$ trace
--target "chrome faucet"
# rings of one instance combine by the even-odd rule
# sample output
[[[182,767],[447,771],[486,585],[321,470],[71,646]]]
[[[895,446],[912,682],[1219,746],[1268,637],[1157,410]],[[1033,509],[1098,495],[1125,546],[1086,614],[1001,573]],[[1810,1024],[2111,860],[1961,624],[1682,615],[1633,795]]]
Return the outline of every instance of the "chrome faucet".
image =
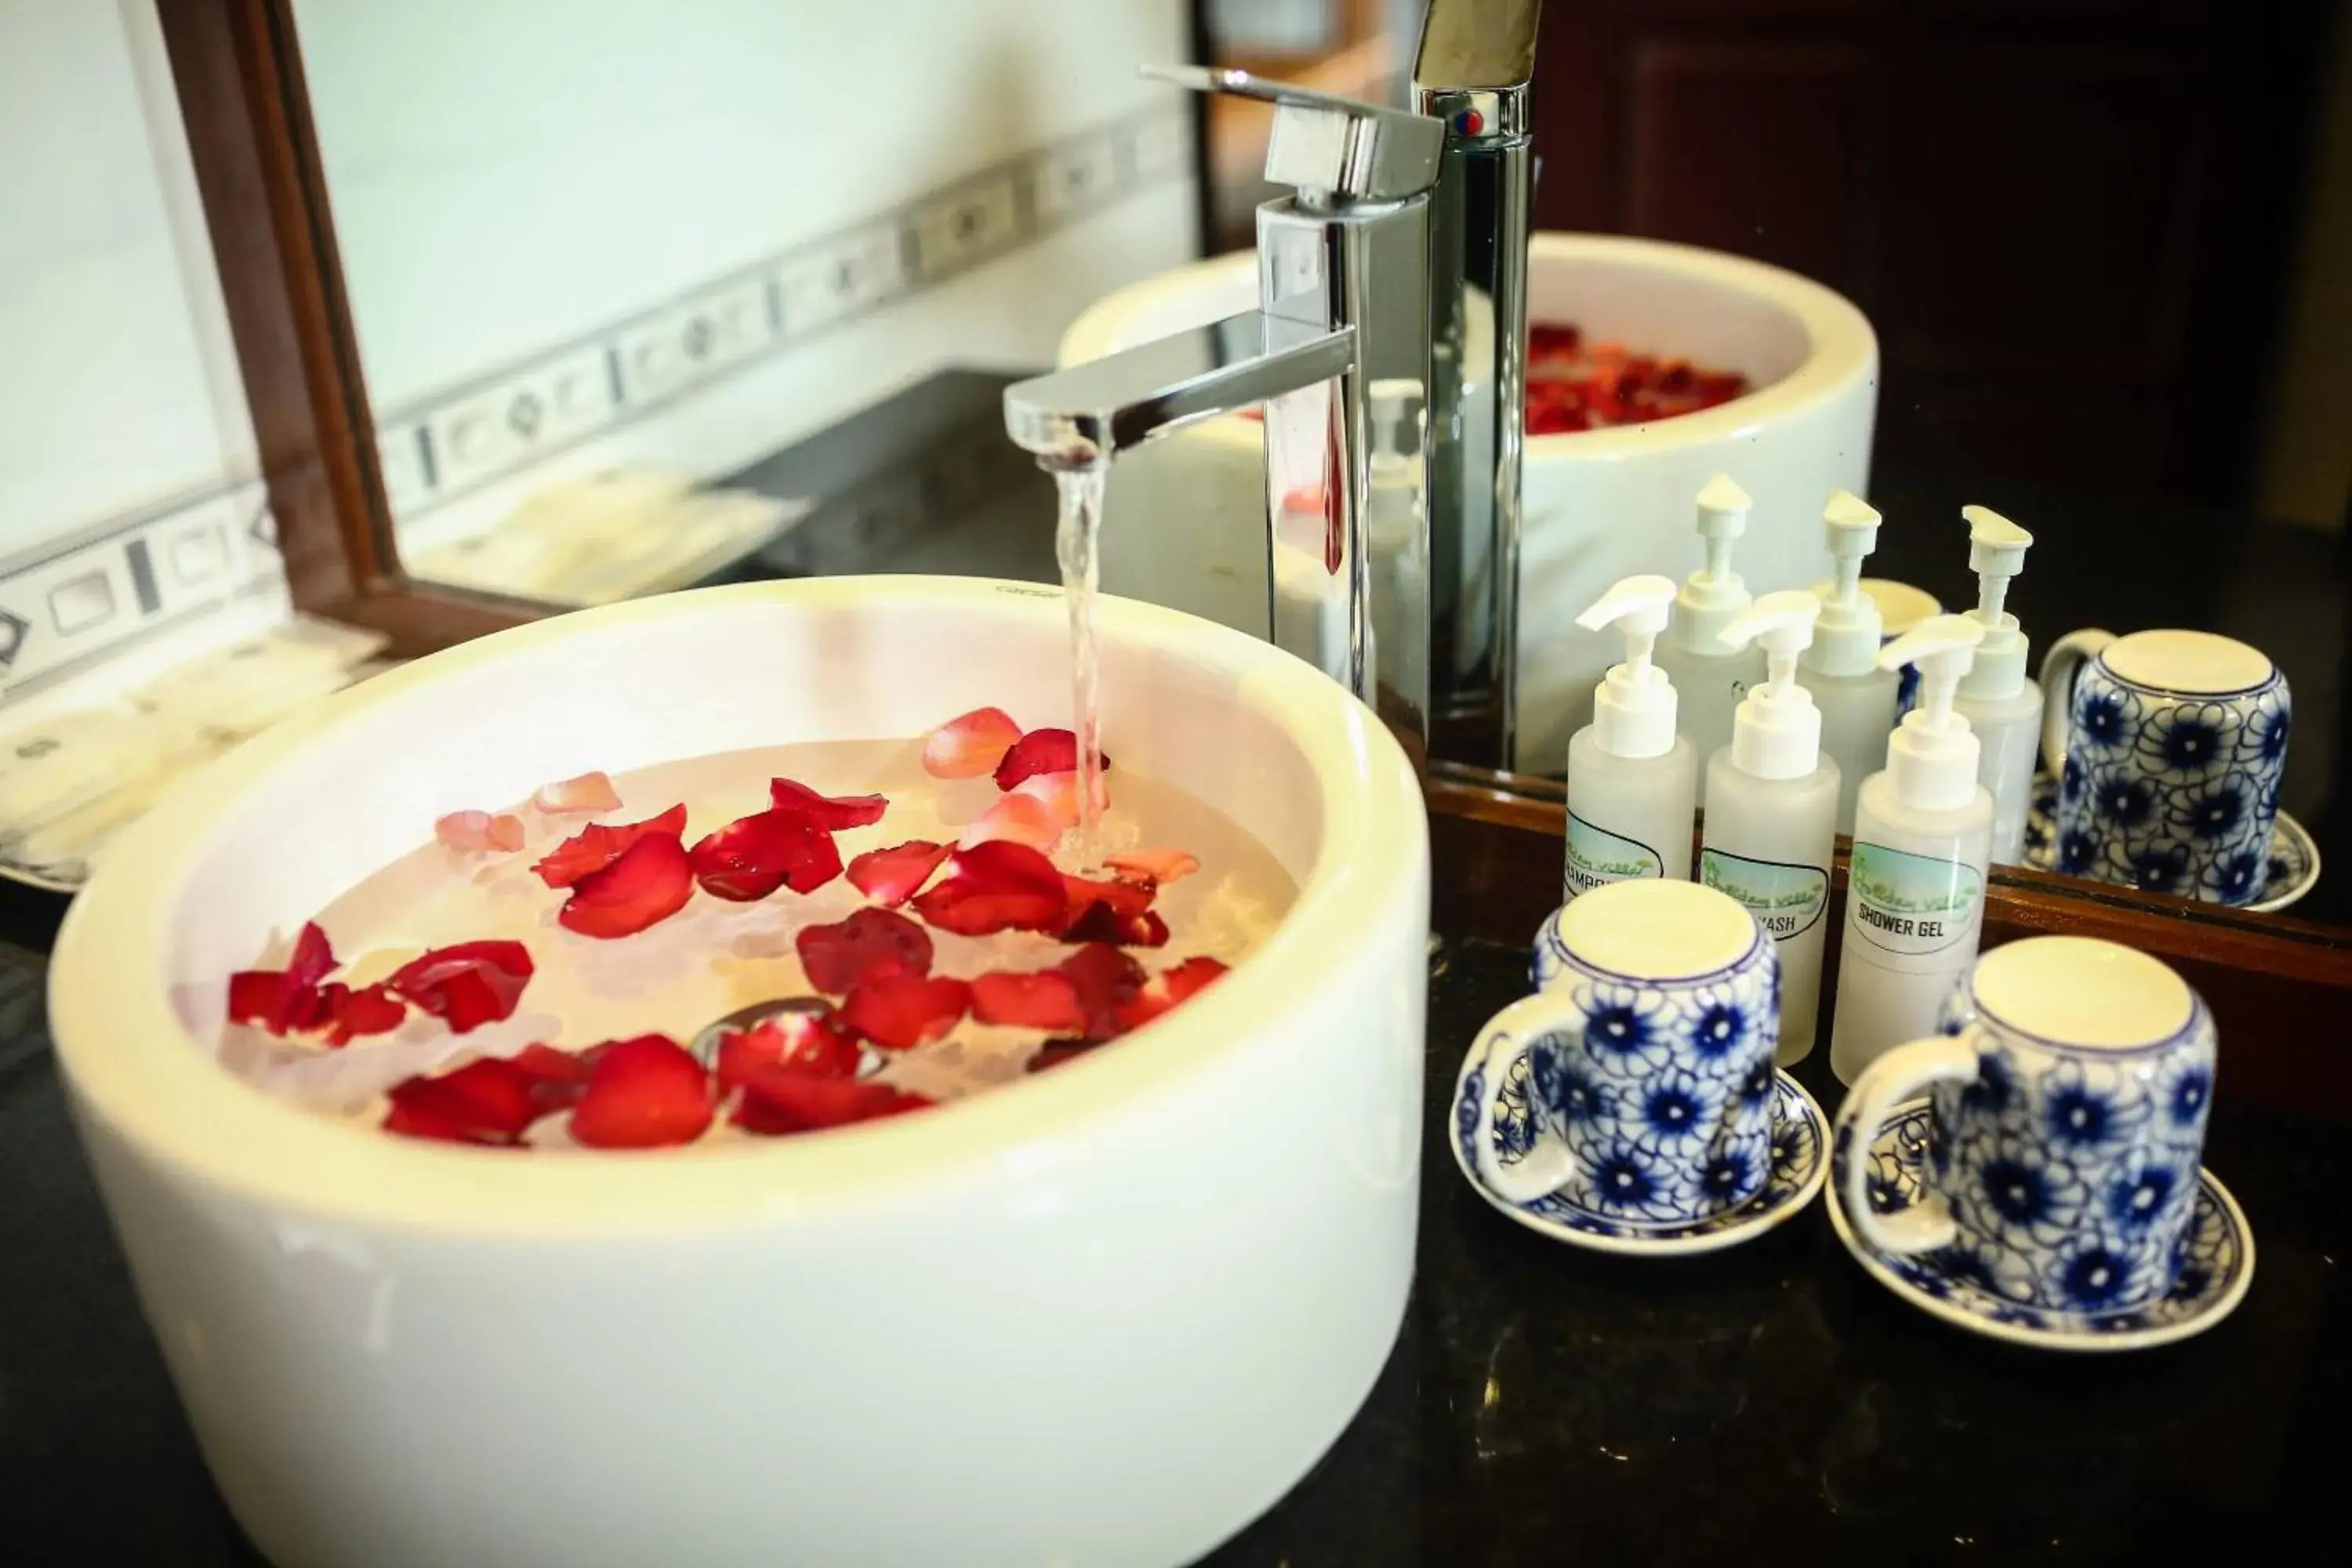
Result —
[[[1433,717],[1446,720],[1451,752],[1508,766],[1524,381],[1527,142],[1525,96],[1538,0],[1434,0],[1422,40],[1416,83],[1424,113],[1372,105],[1223,69],[1151,67],[1146,73],[1185,87],[1263,100],[1276,106],[1265,175],[1294,191],[1257,210],[1258,309],[1006,388],[1005,418],[1012,437],[1050,468],[1095,466],[1181,426],[1264,403],[1273,640],[1325,669],[1375,709],[1421,766],[1429,755]],[[1483,311],[1492,331],[1468,327]]]
[[[1258,309],[1006,388],[1003,405],[1010,436],[1050,468],[1096,465],[1187,424],[1264,404],[1274,641],[1323,668],[1375,709],[1421,766],[1429,742],[1426,463],[1418,432],[1430,374],[1428,192],[1439,176],[1444,132],[1436,119],[1264,80],[1236,70],[1152,67],[1147,73],[1187,87],[1264,100],[1276,105],[1265,173],[1296,192],[1257,210]],[[1372,516],[1374,416],[1407,445],[1381,466],[1380,524]]]
[[[1542,0],[1431,0],[1412,70],[1416,106],[1447,128],[1443,169],[1433,196],[1432,356],[1429,454],[1432,491],[1432,655],[1444,750],[1450,755],[1509,769],[1516,766],[1517,650],[1528,327],[1526,292],[1532,169],[1528,101]]]

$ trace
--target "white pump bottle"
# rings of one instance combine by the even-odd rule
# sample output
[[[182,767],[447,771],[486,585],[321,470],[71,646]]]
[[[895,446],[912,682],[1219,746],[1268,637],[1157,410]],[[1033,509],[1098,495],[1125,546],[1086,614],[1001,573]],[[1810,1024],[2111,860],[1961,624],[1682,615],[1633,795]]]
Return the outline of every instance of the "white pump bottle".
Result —
[[[1860,586],[1863,562],[1874,547],[1882,515],[1848,490],[1832,491],[1822,514],[1835,572],[1810,647],[1802,657],[1803,680],[1822,715],[1822,751],[1837,764],[1840,774],[1837,832],[1853,832],[1857,796],[1863,780],[1882,767],[1888,733],[1896,721],[1899,671],[1879,665],[1883,619],[1874,598]]]
[[[1979,605],[1969,615],[1984,627],[1984,637],[1955,697],[1954,709],[1966,719],[1980,747],[1979,780],[1992,796],[1995,808],[1990,859],[1995,864],[2013,864],[2021,860],[2040,737],[2043,696],[2038,682],[2026,679],[2029,643],[2016,616],[2002,608],[2008,584],[2021,569],[2032,535],[2008,519],[1981,506],[1969,505],[1960,513],[1969,526],[1970,566],[1979,582]]]
[[[1865,780],[1858,796],[1832,1047],[1832,1068],[1849,1085],[1877,1058],[1900,1044],[1933,1034],[1940,1005],[1976,955],[1981,928],[1993,808],[1990,795],[1978,781],[1979,747],[1966,720],[1953,711],[1953,699],[1984,631],[1980,624],[1965,615],[1935,616],[1881,651],[1881,665],[1891,670],[1911,662],[1921,669],[1921,700],[1895,727],[1886,744],[1886,768]]]
[[[1614,625],[1626,637],[1627,655],[1595,688],[1594,721],[1570,737],[1567,766],[1568,826],[1563,902],[1604,883],[1641,877],[1687,879],[1694,826],[1695,751],[1676,731],[1677,696],[1670,679],[1652,661],[1652,651],[1675,595],[1675,584],[1663,575],[1623,578],[1577,619],[1590,631]]]
[[[1751,595],[1731,565],[1732,543],[1745,533],[1751,500],[1727,475],[1717,474],[1697,496],[1697,529],[1706,548],[1705,564],[1687,578],[1675,596],[1671,626],[1656,651],[1656,662],[1665,670],[1680,696],[1680,728],[1702,758],[1729,741],[1733,713],[1747,687],[1763,677],[1763,661],[1756,651],[1725,644],[1720,633],[1748,608]]]
[[[1775,943],[1780,962],[1780,1032],[1775,1061],[1783,1067],[1802,1060],[1814,1046],[1839,785],[1838,765],[1820,754],[1821,714],[1795,677],[1800,654],[1810,642],[1822,602],[1807,591],[1765,594],[1722,634],[1727,642],[1759,644],[1768,657],[1769,679],[1749,689],[1736,711],[1732,742],[1711,756],[1706,775],[1704,830],[1699,880],[1732,897],[1753,913]]]

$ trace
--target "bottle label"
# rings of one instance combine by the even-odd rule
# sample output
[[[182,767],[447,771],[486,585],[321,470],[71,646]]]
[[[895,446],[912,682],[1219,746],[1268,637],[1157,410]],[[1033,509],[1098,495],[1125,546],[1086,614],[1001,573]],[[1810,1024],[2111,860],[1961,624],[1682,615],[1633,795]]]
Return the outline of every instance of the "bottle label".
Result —
[[[1564,899],[1571,899],[1598,886],[1619,880],[1663,877],[1663,860],[1657,851],[1633,840],[1596,826],[1570,811],[1568,818]]]
[[[1726,893],[1751,911],[1770,937],[1784,942],[1811,929],[1821,919],[1826,906],[1829,877],[1822,868],[1748,858],[1710,847],[1702,852],[1700,879],[1705,885]]]
[[[1984,885],[1981,872],[1967,863],[1901,851],[1875,844],[1858,842],[1853,847],[1849,887],[1853,924],[1865,941],[1885,952],[1904,955],[1927,955],[1973,939],[1978,927]]]

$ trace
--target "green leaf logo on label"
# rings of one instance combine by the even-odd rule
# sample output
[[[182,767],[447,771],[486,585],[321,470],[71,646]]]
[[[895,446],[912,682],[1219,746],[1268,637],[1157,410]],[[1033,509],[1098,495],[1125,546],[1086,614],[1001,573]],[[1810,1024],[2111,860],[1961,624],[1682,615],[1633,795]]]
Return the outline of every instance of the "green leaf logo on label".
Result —
[[[1856,928],[1870,943],[1891,952],[1911,954],[1931,953],[1972,937],[1984,887],[1981,874],[1972,866],[1859,842],[1853,848],[1849,889]]]
[[[1811,928],[1822,917],[1830,879],[1822,868],[1755,859],[1708,847],[1701,856],[1700,881],[1725,893],[1749,910],[1774,940],[1788,940]]]
[[[1599,886],[1618,880],[1663,877],[1663,859],[1656,851],[1638,842],[1591,825],[1570,811],[1568,820],[1564,898],[1570,899]]]

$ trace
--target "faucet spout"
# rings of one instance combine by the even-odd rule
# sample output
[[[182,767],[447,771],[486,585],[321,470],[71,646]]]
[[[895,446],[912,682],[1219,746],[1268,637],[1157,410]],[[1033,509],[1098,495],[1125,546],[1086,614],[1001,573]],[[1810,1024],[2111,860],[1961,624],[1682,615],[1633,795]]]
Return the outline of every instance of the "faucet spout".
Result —
[[[1008,434],[1049,468],[1097,466],[1172,430],[1328,383],[1354,368],[1356,332],[1351,325],[1322,328],[1252,310],[1006,388],[1004,405]]]

